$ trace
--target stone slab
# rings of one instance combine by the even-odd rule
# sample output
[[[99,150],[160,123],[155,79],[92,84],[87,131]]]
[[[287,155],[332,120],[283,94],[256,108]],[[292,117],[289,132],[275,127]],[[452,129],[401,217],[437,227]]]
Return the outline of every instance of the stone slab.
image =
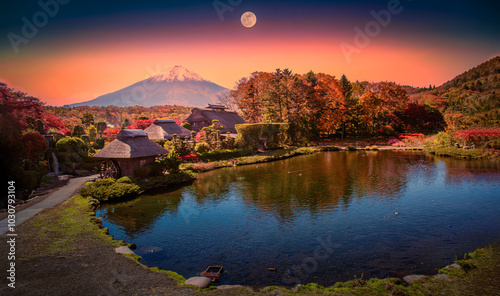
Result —
[[[191,285],[195,286],[201,289],[207,288],[211,283],[211,279],[207,277],[197,276],[199,277],[194,277],[187,279],[184,283],[184,284]]]

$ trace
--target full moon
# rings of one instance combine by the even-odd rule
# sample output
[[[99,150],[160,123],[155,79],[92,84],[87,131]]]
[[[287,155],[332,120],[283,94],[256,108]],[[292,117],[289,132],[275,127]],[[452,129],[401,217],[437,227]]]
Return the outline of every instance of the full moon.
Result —
[[[254,13],[250,12],[245,12],[241,17],[241,21],[242,25],[248,28],[250,28],[254,26],[256,24],[257,20],[256,16]]]

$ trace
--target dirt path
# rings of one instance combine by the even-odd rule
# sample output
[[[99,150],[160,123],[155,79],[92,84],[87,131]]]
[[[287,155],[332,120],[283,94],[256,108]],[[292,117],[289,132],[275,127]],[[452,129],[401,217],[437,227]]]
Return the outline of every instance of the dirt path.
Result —
[[[16,208],[15,218],[17,227],[27,220],[31,218],[44,209],[51,208],[59,204],[71,196],[84,184],[90,180],[97,179],[98,175],[89,176],[71,179],[69,180],[68,184],[56,189],[38,202],[32,204],[28,207],[21,210],[17,207]],[[4,219],[0,221],[0,235],[6,233],[8,230],[8,220],[6,216]]]

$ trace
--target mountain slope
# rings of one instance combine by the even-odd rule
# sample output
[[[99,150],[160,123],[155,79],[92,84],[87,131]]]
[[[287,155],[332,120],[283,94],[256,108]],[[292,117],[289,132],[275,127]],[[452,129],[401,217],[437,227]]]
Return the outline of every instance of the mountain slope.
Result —
[[[217,102],[217,94],[228,90],[224,87],[220,86],[181,66],[172,66],[163,69],[159,72],[152,76],[115,92],[103,95],[92,100],[80,103],[70,105],[70,107],[83,106],[112,106],[125,107],[138,105],[148,107],[160,105],[179,105],[193,107],[204,107],[209,103],[213,103]]]
[[[500,127],[500,55],[457,76],[451,80],[436,88],[432,89],[415,89],[411,94],[411,99],[424,103],[424,102],[436,105],[445,114],[445,118],[450,128],[491,127]]]

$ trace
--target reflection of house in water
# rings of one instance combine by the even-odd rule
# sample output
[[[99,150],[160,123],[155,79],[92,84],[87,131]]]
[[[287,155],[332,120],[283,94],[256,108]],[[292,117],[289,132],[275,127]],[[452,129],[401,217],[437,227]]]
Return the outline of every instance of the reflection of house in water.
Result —
[[[223,127],[220,132],[223,134],[228,132],[232,134],[236,134],[235,124],[242,124],[246,123],[236,112],[232,111],[226,111],[227,107],[220,105],[215,105],[209,104],[207,108],[203,109],[199,108],[194,108],[191,110],[191,114],[184,122],[190,123],[193,130],[199,132],[203,127],[207,127],[212,124],[212,120],[218,120]]]
[[[153,124],[144,130],[147,134],[150,139],[163,139],[172,140],[174,133],[182,139],[186,137],[191,137],[191,132],[187,129],[183,127],[178,125],[174,120],[162,120],[158,119],[153,122]]]
[[[117,175],[113,177],[127,176],[136,177],[135,170],[143,167],[151,163],[154,163],[157,156],[168,153],[168,151],[149,139],[147,134],[142,130],[121,130],[116,139],[94,155],[94,157],[111,160],[117,167]]]

